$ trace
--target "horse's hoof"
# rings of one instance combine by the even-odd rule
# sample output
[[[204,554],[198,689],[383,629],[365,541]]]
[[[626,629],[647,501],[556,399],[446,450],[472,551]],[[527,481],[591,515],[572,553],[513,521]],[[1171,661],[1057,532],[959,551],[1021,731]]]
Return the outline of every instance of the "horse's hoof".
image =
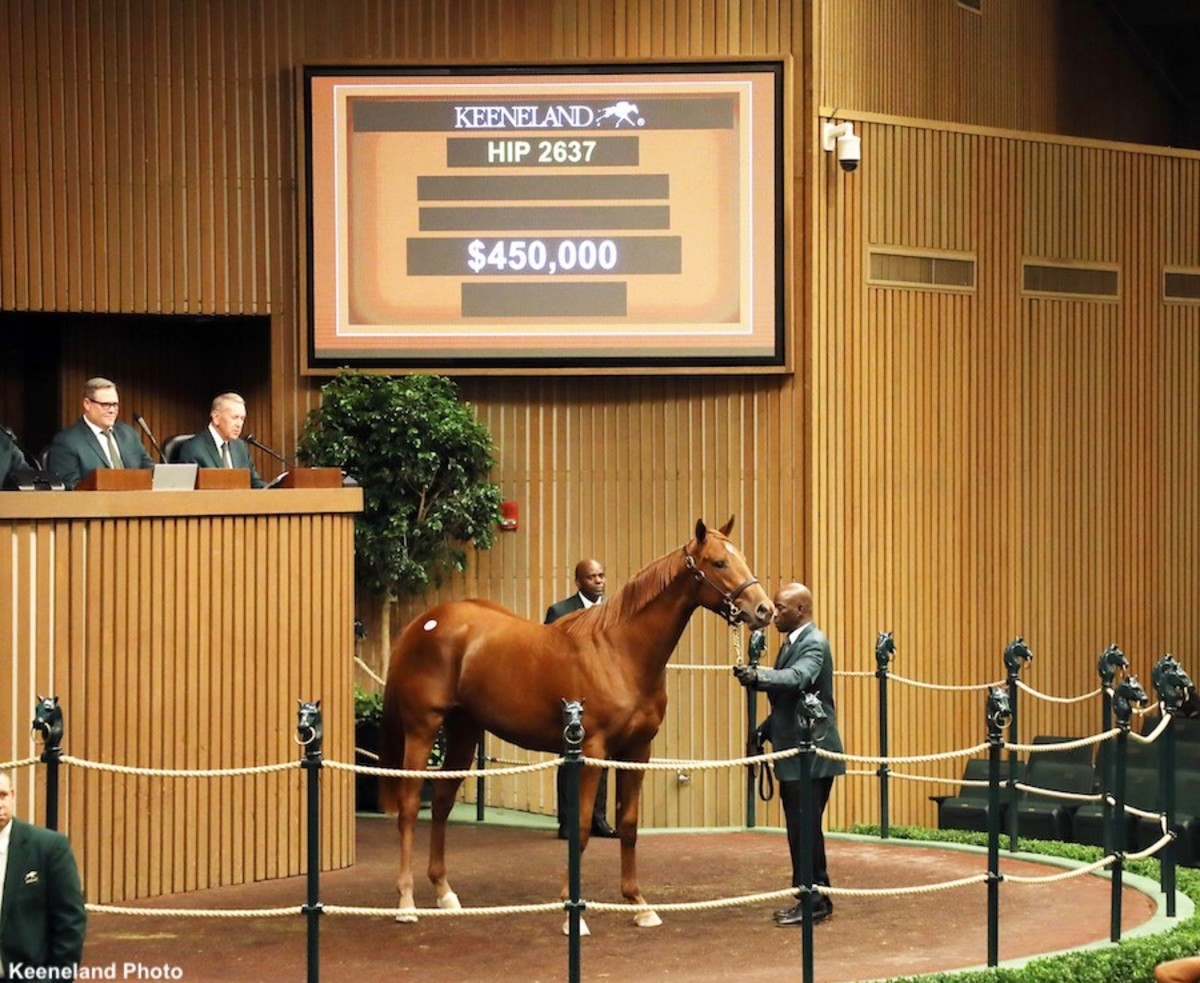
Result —
[[[660,927],[663,924],[661,918],[653,911],[642,911],[635,914],[634,922],[637,927],[644,928]]]
[[[450,891],[438,899],[437,904],[439,908],[444,909],[458,910],[462,908],[459,898],[455,892]]]
[[[395,921],[398,923],[417,923],[419,919],[414,910],[401,910],[395,917]]]
[[[590,930],[585,920],[581,916],[580,921],[580,931],[579,933],[581,937],[590,936]],[[562,928],[562,932],[564,936],[570,936],[570,921],[569,917],[564,922]]]

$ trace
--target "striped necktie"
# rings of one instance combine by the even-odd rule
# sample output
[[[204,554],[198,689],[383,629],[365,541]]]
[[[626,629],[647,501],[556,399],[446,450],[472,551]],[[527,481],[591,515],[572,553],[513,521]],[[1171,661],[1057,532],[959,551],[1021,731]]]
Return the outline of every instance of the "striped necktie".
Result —
[[[221,451],[222,467],[227,468],[232,468],[232,465],[228,441],[223,441],[222,444]]]
[[[103,431],[107,444],[111,468],[119,469],[124,467],[123,462],[111,427]]]

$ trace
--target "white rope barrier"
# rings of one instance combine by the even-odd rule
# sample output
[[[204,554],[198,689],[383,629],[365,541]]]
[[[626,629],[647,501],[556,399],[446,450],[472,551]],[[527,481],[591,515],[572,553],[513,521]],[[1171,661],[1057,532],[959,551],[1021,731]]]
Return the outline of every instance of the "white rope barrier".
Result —
[[[985,882],[988,878],[988,873],[980,873],[951,881],[895,888],[885,888],[863,889],[821,887],[821,892],[835,898],[840,897],[889,897],[933,893]]]
[[[1099,687],[1092,691],[1075,697],[1057,697],[1042,693],[1029,686],[1018,678],[1016,682],[1017,687],[1030,695],[1050,702],[1064,704],[1082,702],[1093,698],[1104,693],[1103,687]]]
[[[888,677],[894,681],[914,687],[933,690],[950,691],[973,691],[989,689],[1004,684],[1004,680],[993,682],[977,684],[936,684],[909,679],[895,674]]]
[[[1037,876],[1020,875],[1003,873],[1004,880],[1015,884],[1030,885],[1055,883],[1091,874],[1112,864],[1117,858],[1113,855],[1109,855],[1095,862],[1057,874]]]
[[[1095,803],[1103,800],[1103,794],[1090,794],[1076,793],[1030,785],[1017,781],[1014,784],[1017,789],[1035,795],[1052,798],[1058,798],[1073,801]]]
[[[1010,750],[1029,753],[1038,752],[1060,752],[1074,750],[1084,747],[1101,743],[1107,740],[1114,738],[1120,734],[1120,728],[1115,728],[1092,736],[1071,741],[1040,744],[1005,743],[1005,747]]]
[[[1143,744],[1150,744],[1156,741],[1165,731],[1170,725],[1171,717],[1164,714],[1154,729],[1149,735],[1138,734],[1131,731],[1129,736],[1136,741]]]
[[[191,778],[197,777],[208,778],[235,777],[278,772],[300,768],[302,763],[298,760],[271,765],[240,767],[221,769],[207,769],[195,770],[134,767],[89,761],[69,755],[62,755],[61,760],[66,763],[83,768],[115,773],[144,776]]]
[[[93,903],[86,903],[85,908],[89,913],[161,917],[228,918],[250,918],[292,916],[305,912],[302,905],[294,905],[285,907],[250,909],[202,909],[133,907]]]
[[[882,764],[890,762],[907,763],[930,762],[970,756],[981,752],[989,748],[989,743],[984,742],[972,747],[956,750],[925,755],[893,756],[884,757],[878,756],[854,755],[829,751],[819,748],[815,749],[817,755],[828,759],[849,762]]]
[[[459,779],[485,774],[490,777],[496,777],[535,772],[557,767],[565,759],[557,758],[548,761],[504,768],[490,769],[483,772],[473,768],[456,770],[426,769],[393,769],[344,763],[332,760],[324,760],[322,765],[337,770],[349,771],[364,775],[387,776],[400,778]],[[583,758],[585,762],[603,765],[616,763],[601,760]]]
[[[359,667],[366,672],[368,676],[381,686],[386,686],[385,680],[378,675],[368,664],[357,655],[354,655],[354,661]]]
[[[0,763],[0,771],[9,771],[14,770],[38,763],[40,760],[40,756],[32,756],[27,758],[14,760],[8,762]]]
[[[564,909],[564,901],[519,905],[469,907],[463,908],[368,907],[335,905],[323,905],[322,910],[325,914],[336,915],[350,915],[370,917],[380,917],[415,916],[420,918],[431,917],[453,917],[525,914],[535,914],[551,912],[561,913]]]

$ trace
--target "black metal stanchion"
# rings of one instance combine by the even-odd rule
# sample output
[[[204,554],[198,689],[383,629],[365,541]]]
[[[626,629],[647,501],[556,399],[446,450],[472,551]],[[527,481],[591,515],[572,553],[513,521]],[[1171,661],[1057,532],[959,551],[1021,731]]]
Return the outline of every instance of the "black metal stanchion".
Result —
[[[586,907],[581,898],[580,872],[581,864],[580,824],[580,782],[582,762],[582,743],[585,733],[582,721],[583,707],[581,702],[563,699],[563,738],[566,763],[568,784],[567,813],[563,820],[568,826],[568,898],[565,904],[568,916],[568,983],[581,983],[581,929],[582,913]]]
[[[1009,744],[1019,743],[1018,707],[1018,681],[1023,662],[1032,661],[1033,655],[1021,636],[1017,636],[1005,649],[1003,657],[1006,670],[1006,680],[1010,713]],[[1010,749],[1008,757],[1008,812],[1009,851],[1016,852],[1018,848],[1018,814],[1016,780],[1017,768],[1017,752]]]
[[[61,745],[64,729],[62,710],[57,697],[42,697],[38,696],[32,727],[43,735],[43,749],[39,759],[47,766],[45,825],[50,830],[58,831],[59,801],[60,794],[59,777],[62,751]]]
[[[880,834],[883,839],[889,838],[890,809],[889,798],[889,780],[890,770],[886,760],[889,756],[888,693],[889,664],[895,649],[894,641],[890,632],[880,632],[877,637],[875,652],[877,667],[875,674],[878,681],[878,716],[879,756],[884,759],[876,773],[880,781]]]
[[[1165,817],[1165,829],[1171,834],[1171,840],[1165,848],[1161,862],[1160,882],[1162,890],[1166,897],[1168,917],[1176,917],[1177,833],[1175,829],[1175,721],[1184,700],[1193,690],[1193,683],[1174,657],[1168,653],[1152,669],[1152,683],[1157,693],[1163,717],[1168,719],[1160,753],[1159,776],[1160,799]]]
[[[307,816],[307,897],[302,910],[307,918],[307,983],[318,983],[320,976],[319,943],[319,921],[323,907],[320,901],[320,772],[322,765],[323,724],[319,701],[312,703],[301,702],[298,711],[297,740],[304,748],[304,756],[300,766],[307,772],[306,794]]]
[[[748,729],[746,747],[746,756],[752,756],[762,752],[758,741],[758,706],[757,691],[752,687],[747,686],[744,690],[746,702]],[[757,768],[770,768],[769,764],[764,762],[758,766],[751,765],[747,767],[746,804],[746,828],[754,828],[756,824],[756,790]],[[758,629],[751,633],[748,648],[748,664],[752,667],[758,667],[766,642],[766,636],[764,630]]]
[[[1099,656],[1097,667],[1102,687],[1102,710],[1101,733],[1107,733],[1112,727],[1112,690],[1117,669],[1128,670],[1129,664],[1121,650],[1115,645],[1110,645]],[[1106,855],[1112,852],[1117,845],[1112,826],[1113,818],[1109,795],[1113,791],[1115,775],[1113,771],[1114,759],[1107,741],[1100,745],[1099,758],[1102,788],[1105,792],[1102,808],[1103,848]]]
[[[1000,806],[1000,770],[1003,741],[1002,730],[1012,722],[1011,710],[1007,690],[995,686],[989,691],[985,707],[989,748],[988,853],[987,892],[988,923],[987,966],[993,967],[998,965],[999,935],[999,886],[1002,879],[999,868]]]
[[[1133,703],[1143,706],[1149,701],[1135,676],[1126,676],[1113,692],[1113,709],[1116,725],[1119,730],[1116,741],[1114,802],[1112,808],[1114,829],[1123,831],[1125,822],[1125,789],[1127,746]],[[1112,866],[1110,940],[1115,943],[1121,939],[1122,890],[1125,844],[1117,842],[1118,838],[1114,830],[1112,839],[1115,845],[1112,853],[1115,859]]]
[[[815,750],[812,733],[814,720],[825,719],[825,713],[818,697],[812,693],[805,693],[798,704],[799,734],[801,815],[800,819],[802,840],[801,859],[801,892],[800,899],[803,914],[802,933],[802,983],[814,983],[814,962],[813,887],[814,865],[812,828],[814,807],[812,780],[812,768]]]

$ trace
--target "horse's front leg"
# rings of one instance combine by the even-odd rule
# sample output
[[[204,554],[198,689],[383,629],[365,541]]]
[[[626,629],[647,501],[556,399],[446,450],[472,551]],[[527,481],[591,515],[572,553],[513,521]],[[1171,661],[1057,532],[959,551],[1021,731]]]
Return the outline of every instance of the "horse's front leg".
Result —
[[[641,770],[628,769],[617,769],[617,822],[621,847],[621,889],[623,897],[632,904],[641,906],[646,904],[638,883],[636,853],[640,799],[645,772]],[[656,927],[662,924],[661,918],[652,909],[635,913],[635,924],[640,927]]]

